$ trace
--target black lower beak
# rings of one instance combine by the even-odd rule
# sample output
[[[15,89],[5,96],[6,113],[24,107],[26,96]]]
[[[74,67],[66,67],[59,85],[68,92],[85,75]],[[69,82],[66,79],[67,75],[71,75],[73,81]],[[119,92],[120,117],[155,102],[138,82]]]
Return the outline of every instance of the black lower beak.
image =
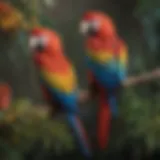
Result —
[[[44,46],[40,44],[36,46],[35,50],[39,52],[43,52],[44,50]]]
[[[91,27],[88,31],[88,36],[96,36],[97,34],[97,32],[92,28]]]

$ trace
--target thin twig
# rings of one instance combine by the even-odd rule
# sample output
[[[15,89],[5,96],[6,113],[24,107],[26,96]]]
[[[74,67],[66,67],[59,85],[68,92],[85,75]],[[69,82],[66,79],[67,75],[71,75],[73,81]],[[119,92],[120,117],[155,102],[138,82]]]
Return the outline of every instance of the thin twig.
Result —
[[[156,79],[159,79],[160,77],[160,68],[157,68],[150,72],[144,73],[140,75],[136,76],[131,76],[126,79],[123,83],[122,86],[125,87],[129,87],[144,83],[146,83]],[[89,90],[83,90],[79,92],[79,102],[82,103],[83,103],[89,100],[90,98],[91,100],[91,94]]]
[[[39,2],[38,0],[32,0],[31,5],[30,3],[31,6],[30,7],[32,8],[31,21],[31,22],[33,26],[32,27],[40,25],[38,23],[39,7],[39,4],[38,6]]]

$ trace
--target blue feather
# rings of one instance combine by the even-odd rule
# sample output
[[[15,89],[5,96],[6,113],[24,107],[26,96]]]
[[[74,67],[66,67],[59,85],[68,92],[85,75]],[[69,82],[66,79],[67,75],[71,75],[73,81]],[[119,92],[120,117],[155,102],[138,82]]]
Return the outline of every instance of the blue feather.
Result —
[[[87,61],[88,67],[92,72],[94,75],[96,79],[100,84],[106,88],[111,89],[111,88],[115,88],[119,87],[119,86],[121,82],[118,75],[116,63],[113,63],[113,62],[109,64],[100,64],[95,62],[88,58]]]
[[[111,112],[113,116],[113,117],[117,117],[118,116],[118,112],[117,99],[115,95],[109,94],[108,97],[109,107],[110,105]]]
[[[43,79],[40,79],[40,81],[46,88],[51,94],[51,96],[52,96],[56,99],[61,103],[64,110],[65,111],[74,113],[78,113],[79,111],[78,112],[77,101],[77,91],[73,91],[72,93],[67,93],[67,94],[63,92],[58,91],[57,89],[53,88],[46,83]]]
[[[106,100],[108,101],[111,111],[111,112],[114,117],[117,117],[118,113],[117,100],[117,98],[115,94],[115,90],[120,86],[122,81],[125,79],[126,74],[125,68],[120,67],[118,61],[115,59],[107,63],[103,64],[97,63],[88,57],[87,56],[87,61],[88,67],[92,72],[95,77],[95,78],[100,85],[104,88],[105,88],[107,93],[106,94]]]
[[[72,127],[72,131],[73,130],[77,140],[78,140],[78,142],[80,146],[80,148],[83,154],[87,157],[91,157],[91,152],[89,148],[87,140],[85,134],[84,129],[83,129],[80,121],[76,115],[74,114],[72,114],[68,113],[67,116],[69,122],[71,127]]]

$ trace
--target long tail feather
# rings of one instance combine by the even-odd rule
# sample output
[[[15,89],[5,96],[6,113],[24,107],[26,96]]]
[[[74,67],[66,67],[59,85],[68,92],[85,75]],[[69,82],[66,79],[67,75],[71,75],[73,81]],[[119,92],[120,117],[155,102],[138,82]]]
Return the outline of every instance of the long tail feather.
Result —
[[[117,104],[117,98],[115,94],[112,94],[108,96],[108,101],[111,112],[112,115],[115,119],[118,115],[118,111]]]
[[[91,152],[90,147],[88,141],[88,137],[87,139],[86,133],[83,127],[79,118],[74,114],[69,114],[68,115],[67,114],[68,120],[72,128],[72,130],[73,130],[79,144],[81,150],[85,157],[91,157]]]
[[[100,104],[99,108],[98,121],[97,135],[99,148],[102,150],[106,148],[105,147],[107,146],[109,140],[110,132],[110,126],[111,116],[109,104],[110,103],[106,102],[106,97],[105,99],[104,95],[102,95],[99,100]]]

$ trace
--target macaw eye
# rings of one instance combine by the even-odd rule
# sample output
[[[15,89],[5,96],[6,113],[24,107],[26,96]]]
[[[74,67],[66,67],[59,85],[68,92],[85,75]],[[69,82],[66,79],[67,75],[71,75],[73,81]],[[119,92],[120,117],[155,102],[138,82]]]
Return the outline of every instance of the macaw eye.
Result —
[[[99,29],[100,25],[99,21],[95,20],[91,22],[90,21],[90,26],[93,30],[97,31]]]
[[[93,21],[82,21],[80,25],[80,32],[83,34],[92,34],[98,31],[98,30],[100,26],[100,25],[99,21],[95,20]]]
[[[29,41],[29,47],[32,51],[33,50],[41,51],[45,49],[47,42],[47,37],[43,36],[32,36]]]

